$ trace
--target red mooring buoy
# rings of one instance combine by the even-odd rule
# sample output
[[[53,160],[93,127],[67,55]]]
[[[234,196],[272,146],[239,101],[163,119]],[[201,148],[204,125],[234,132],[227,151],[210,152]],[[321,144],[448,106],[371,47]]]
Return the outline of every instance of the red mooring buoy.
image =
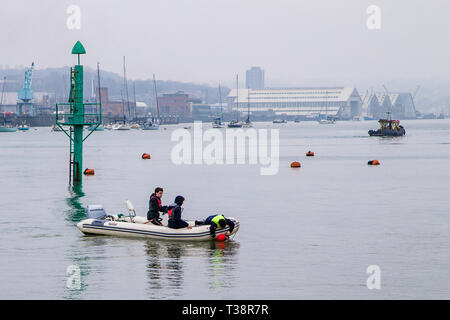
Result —
[[[290,166],[292,167],[290,168],[297,168],[301,167],[301,166],[300,162],[297,161],[293,161],[295,162],[292,162]]]
[[[94,175],[95,173],[94,169],[86,168],[83,173],[86,175]]]
[[[368,160],[368,165],[380,165],[380,164],[379,160],[370,160],[369,162]]]

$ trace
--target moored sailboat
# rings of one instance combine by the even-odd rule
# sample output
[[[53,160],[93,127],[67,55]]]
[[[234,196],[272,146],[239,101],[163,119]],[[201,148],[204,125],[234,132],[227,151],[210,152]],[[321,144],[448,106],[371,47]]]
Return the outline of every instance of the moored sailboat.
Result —
[[[247,103],[248,104],[247,107],[248,108],[247,113],[247,118],[244,124],[243,123],[243,127],[248,128],[253,127],[253,123],[250,120],[250,96],[249,91],[250,93],[250,88],[248,88]]]
[[[214,128],[224,128],[225,126],[225,124],[223,122],[223,113],[222,102],[221,91],[220,82],[219,84],[219,97],[221,112],[221,117],[218,117],[214,119],[212,126]]]
[[[236,98],[236,120],[232,120],[228,125],[228,128],[242,128],[243,124],[243,123],[239,121],[239,92],[238,87],[239,89],[238,82],[238,75],[236,75],[236,80],[237,88],[236,93],[237,91]]]

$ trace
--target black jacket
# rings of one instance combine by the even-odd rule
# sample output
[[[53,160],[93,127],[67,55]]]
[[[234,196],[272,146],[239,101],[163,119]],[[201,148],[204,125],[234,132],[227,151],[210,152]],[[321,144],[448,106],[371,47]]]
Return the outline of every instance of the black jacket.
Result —
[[[159,212],[167,212],[167,206],[161,206],[160,203],[161,200],[153,193],[150,197],[149,204],[149,210],[147,214],[147,219],[150,220],[154,219],[155,218],[159,218],[160,216]]]
[[[181,215],[182,211],[180,206],[178,205],[176,205],[172,210],[172,216],[168,221],[168,227],[176,229],[183,228],[187,227],[189,224],[185,221],[181,219]]]

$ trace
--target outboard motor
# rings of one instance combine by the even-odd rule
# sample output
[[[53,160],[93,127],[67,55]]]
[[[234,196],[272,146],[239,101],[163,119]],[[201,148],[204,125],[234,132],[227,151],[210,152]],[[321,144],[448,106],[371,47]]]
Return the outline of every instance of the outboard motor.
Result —
[[[106,212],[102,205],[88,205],[86,212],[87,218],[90,219],[94,219],[103,220],[107,217]]]

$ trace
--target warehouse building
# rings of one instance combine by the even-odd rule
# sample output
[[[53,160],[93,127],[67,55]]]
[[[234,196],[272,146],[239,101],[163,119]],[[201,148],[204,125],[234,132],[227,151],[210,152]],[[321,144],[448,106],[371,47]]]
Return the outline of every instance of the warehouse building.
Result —
[[[416,119],[416,111],[413,98],[411,93],[404,92],[395,93],[389,94],[391,102],[392,107],[391,111],[394,118],[405,119]]]
[[[279,88],[255,89],[232,89],[227,98],[228,110],[234,112],[239,108],[239,111],[244,112],[249,108],[251,114],[257,115],[262,113],[273,114],[276,116],[289,116],[306,119],[313,119],[325,116],[343,119],[350,119],[355,116],[360,116],[362,109],[362,100],[356,88],[352,87],[307,87],[303,88]]]
[[[367,93],[363,96],[362,115],[378,119],[387,117],[387,112],[391,113],[392,118],[397,119],[416,119],[416,111],[412,94],[407,92],[399,92],[397,93]]]

